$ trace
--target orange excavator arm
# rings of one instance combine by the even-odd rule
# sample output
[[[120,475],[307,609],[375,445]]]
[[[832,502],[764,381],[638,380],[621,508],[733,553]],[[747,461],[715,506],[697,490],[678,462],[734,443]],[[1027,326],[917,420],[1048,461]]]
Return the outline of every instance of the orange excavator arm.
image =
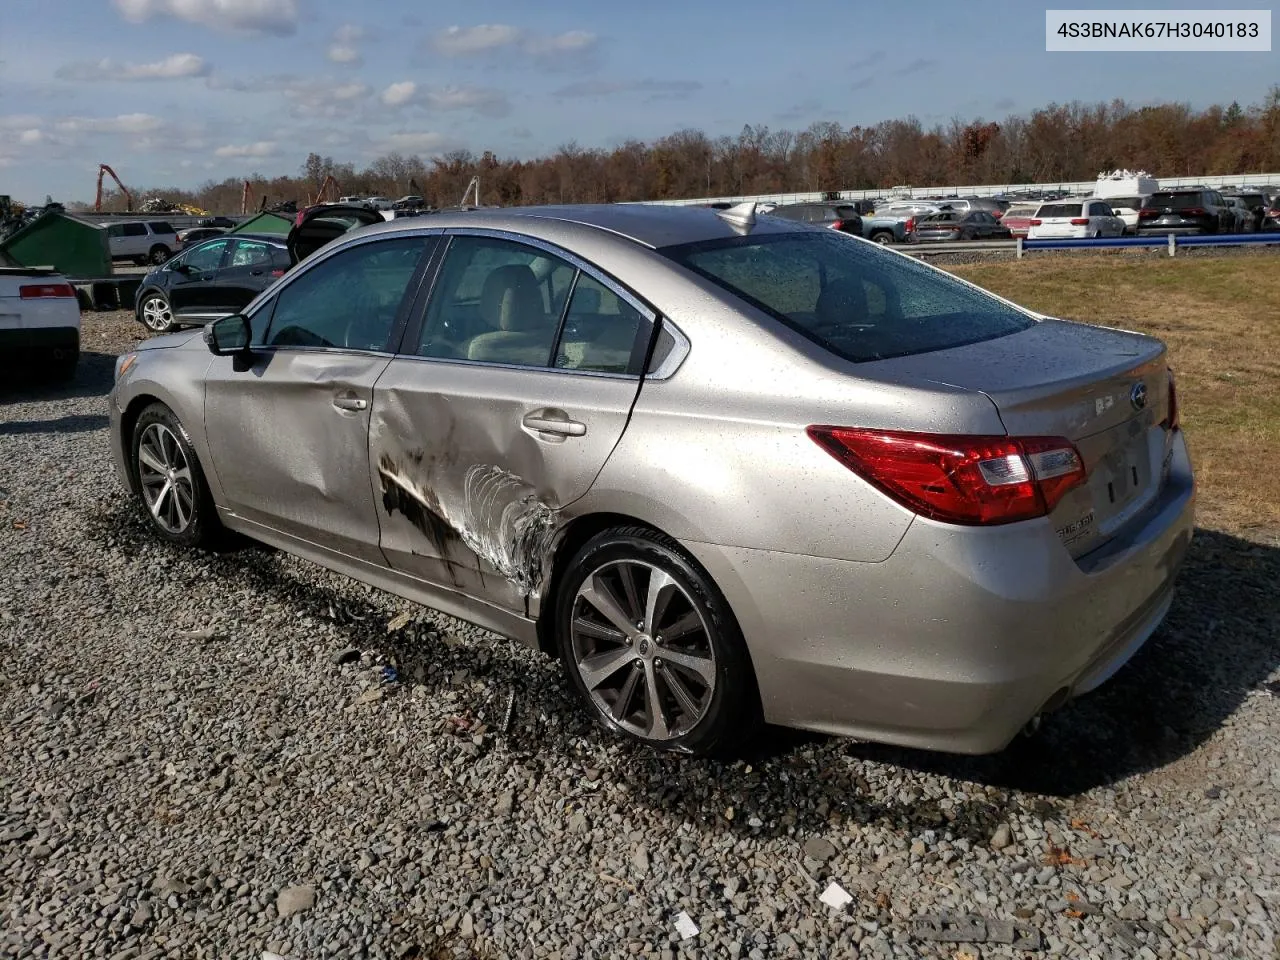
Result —
[[[97,176],[97,185],[95,205],[95,212],[101,212],[103,193],[103,182],[104,174],[109,174],[114,181],[126,200],[126,209],[131,212],[133,208],[133,199],[132,195],[112,168],[106,164],[100,164]]]

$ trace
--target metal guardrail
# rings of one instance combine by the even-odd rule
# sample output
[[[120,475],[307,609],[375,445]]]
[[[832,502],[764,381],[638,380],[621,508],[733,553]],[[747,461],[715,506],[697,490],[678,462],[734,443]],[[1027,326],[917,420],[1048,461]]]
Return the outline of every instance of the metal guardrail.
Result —
[[[1112,248],[1167,248],[1170,256],[1176,256],[1178,247],[1280,245],[1280,231],[1263,233],[1218,235],[1160,236],[1083,239],[966,241],[960,242],[942,241],[892,245],[892,249],[910,256],[922,258],[969,253],[1009,253],[1020,259],[1026,253],[1042,250],[1094,250]]]

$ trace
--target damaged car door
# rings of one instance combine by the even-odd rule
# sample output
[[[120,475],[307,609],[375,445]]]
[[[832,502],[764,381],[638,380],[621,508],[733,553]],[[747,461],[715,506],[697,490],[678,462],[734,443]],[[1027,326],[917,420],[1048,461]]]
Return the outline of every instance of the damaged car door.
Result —
[[[342,248],[299,273],[250,316],[251,346],[247,355],[215,357],[206,375],[205,417],[208,442],[226,508],[244,519],[304,543],[385,567],[378,543],[378,522],[368,470],[368,436],[374,384],[388,365],[436,238],[401,235],[389,238],[377,237]]]
[[[383,551],[393,568],[522,615],[541,593],[562,509],[585,494],[623,433],[636,393],[656,315],[633,295],[583,261],[562,250],[527,237],[476,230],[454,230],[422,317],[409,325],[401,350],[378,381],[370,433],[370,458],[380,501]]]

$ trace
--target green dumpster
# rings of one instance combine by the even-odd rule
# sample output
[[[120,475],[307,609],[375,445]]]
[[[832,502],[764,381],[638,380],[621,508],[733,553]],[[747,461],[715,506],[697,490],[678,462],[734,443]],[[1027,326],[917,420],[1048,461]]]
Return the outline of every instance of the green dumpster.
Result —
[[[287,237],[293,226],[293,218],[288,215],[271,212],[263,212],[239,224],[228,232],[233,234],[237,233],[264,234]]]
[[[26,267],[51,266],[71,279],[103,278],[111,276],[112,269],[106,228],[68,214],[50,212],[42,215],[1,241],[0,248],[9,258]]]

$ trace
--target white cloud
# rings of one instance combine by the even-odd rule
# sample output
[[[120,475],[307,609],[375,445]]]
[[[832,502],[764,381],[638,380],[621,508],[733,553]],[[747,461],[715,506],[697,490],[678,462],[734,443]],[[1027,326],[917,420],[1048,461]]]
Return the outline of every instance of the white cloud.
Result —
[[[30,128],[20,132],[18,139],[18,143],[24,145],[31,145],[41,143],[47,139],[47,135],[37,128]]]
[[[278,153],[278,144],[274,141],[260,141],[249,144],[221,146],[214,150],[214,156],[225,158],[258,158],[274,156]]]
[[[458,110],[469,110],[488,116],[503,116],[509,112],[510,106],[505,96],[500,91],[484,88],[454,86],[435,89],[423,89],[411,80],[391,84],[380,94],[383,104],[393,107],[416,105],[430,109],[447,111]]]
[[[144,113],[121,114],[115,117],[103,118],[68,117],[58,121],[56,125],[59,130],[70,133],[135,134],[153,132],[163,127],[163,122],[157,117]]]
[[[93,62],[77,62],[68,64],[58,69],[55,75],[62,79],[86,82],[111,81],[165,80],[206,76],[210,73],[210,66],[202,57],[189,53],[178,53],[152,63],[119,63],[108,58]]]
[[[419,132],[415,133],[403,132],[391,135],[379,141],[377,145],[379,150],[386,152],[393,151],[415,153],[428,153],[441,151],[455,145],[455,142],[445,135],[434,132]]]
[[[501,24],[483,24],[470,27],[453,26],[432,36],[429,44],[439,53],[453,57],[471,56],[506,49],[517,49],[535,58],[550,58],[560,56],[587,54],[594,49],[599,39],[596,34],[583,30],[573,30],[554,35],[542,35],[513,26]]]
[[[294,74],[276,74],[265,76],[249,76],[227,77],[216,75],[209,78],[208,85],[212,90],[283,96],[293,107],[292,112],[294,116],[308,119],[349,117],[372,92],[370,86],[358,81],[343,81],[321,77],[304,77]]]
[[[417,88],[416,82],[408,81],[390,84],[381,94],[382,102],[390,106],[399,106],[410,102],[415,99]]]
[[[298,0],[114,0],[114,4],[124,18],[132,22],[140,23],[158,17],[170,17],[190,23],[225,31],[257,34],[290,35],[296,32],[299,19]]]
[[[556,35],[545,37],[529,37],[524,44],[527,52],[536,56],[544,56],[585,52],[593,48],[599,39],[591,32],[580,30],[575,30]]]
[[[449,56],[465,56],[510,46],[519,41],[525,32],[514,26],[499,24],[482,24],[471,27],[452,26],[436,34],[432,39],[432,46],[439,52]]]
[[[12,115],[0,115],[0,130],[6,130],[25,129],[41,125],[42,118],[36,115],[10,114]]]
[[[327,51],[327,57],[332,62],[349,66],[359,66],[364,60],[358,45],[365,36],[364,28],[356,25],[348,24],[340,27],[335,31],[332,42]]]

